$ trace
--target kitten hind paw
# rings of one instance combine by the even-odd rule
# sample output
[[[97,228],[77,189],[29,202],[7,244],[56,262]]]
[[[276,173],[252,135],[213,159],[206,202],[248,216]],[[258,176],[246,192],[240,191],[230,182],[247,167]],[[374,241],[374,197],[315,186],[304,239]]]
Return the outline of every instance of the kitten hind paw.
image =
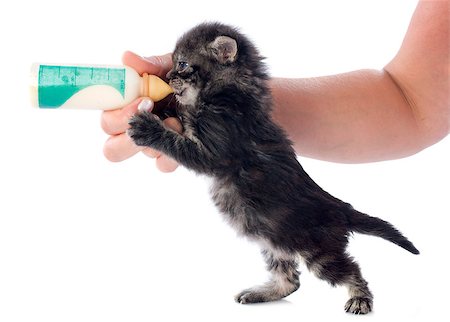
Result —
[[[358,314],[366,314],[372,311],[373,302],[371,298],[361,297],[351,297],[347,302],[345,306],[345,311],[349,313]]]
[[[247,289],[235,296],[235,301],[241,304],[260,303],[269,301],[263,292],[254,290],[252,289]]]
[[[269,285],[262,286],[258,286],[244,290],[235,296],[235,301],[241,304],[259,303],[263,302],[276,301],[281,299],[285,297],[295,291],[298,287],[294,288],[287,292],[283,292],[276,287]]]

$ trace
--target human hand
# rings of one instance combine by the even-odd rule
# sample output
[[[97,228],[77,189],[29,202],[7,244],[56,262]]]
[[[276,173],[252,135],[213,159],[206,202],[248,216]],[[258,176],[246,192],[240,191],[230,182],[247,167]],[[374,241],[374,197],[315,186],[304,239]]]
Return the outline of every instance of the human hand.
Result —
[[[177,162],[158,151],[148,148],[137,146],[126,133],[129,126],[129,119],[138,111],[138,107],[145,110],[151,110],[153,107],[153,102],[148,99],[140,98],[120,109],[107,111],[102,112],[101,121],[102,129],[110,136],[105,143],[103,151],[106,158],[113,162],[119,162],[129,158],[137,153],[142,151],[146,155],[152,158],[156,158],[156,165],[159,170],[163,172],[173,172],[178,166]],[[144,57],[139,56],[128,51],[123,54],[122,60],[124,64],[133,68],[140,74],[146,73],[159,76],[163,78],[172,66],[171,54],[167,54],[162,56]],[[178,119],[173,117],[169,117],[163,121],[164,125],[180,133],[182,132],[182,126]]]

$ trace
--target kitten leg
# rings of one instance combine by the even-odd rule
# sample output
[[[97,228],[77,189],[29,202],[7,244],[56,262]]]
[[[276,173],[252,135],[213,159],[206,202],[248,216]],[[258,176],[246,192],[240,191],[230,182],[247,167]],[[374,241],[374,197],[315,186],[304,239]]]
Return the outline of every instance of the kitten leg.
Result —
[[[267,264],[267,268],[272,275],[270,280],[266,283],[260,286],[256,286],[242,291],[242,292],[235,296],[235,300],[239,303],[243,304],[273,301],[281,299],[292,293],[298,289],[300,285],[299,278],[300,273],[296,270],[298,265],[294,256],[277,256],[270,251],[264,249],[263,254]]]
[[[174,159],[181,164],[194,170],[202,172],[202,170],[208,169],[208,165],[204,163],[209,161],[209,156],[201,146],[199,142],[195,142],[184,136],[164,126],[161,120],[150,112],[141,112],[134,115],[129,122],[130,127],[127,132],[136,145],[149,147],[161,151]]]
[[[368,287],[368,283],[363,278],[358,264],[349,256],[346,254],[337,255],[331,254],[321,254],[308,259],[307,264],[308,268],[320,278],[327,281],[332,285],[343,285],[347,286],[350,298],[345,305],[345,311],[350,313],[359,314],[365,314],[372,311],[373,301],[373,297]]]

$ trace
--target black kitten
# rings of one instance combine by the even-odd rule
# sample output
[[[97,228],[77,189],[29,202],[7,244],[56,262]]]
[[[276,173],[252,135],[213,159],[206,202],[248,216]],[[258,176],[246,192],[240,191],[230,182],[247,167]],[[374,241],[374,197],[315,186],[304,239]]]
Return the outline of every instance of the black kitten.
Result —
[[[344,285],[348,287],[350,298],[344,307],[347,312],[362,314],[370,312],[372,308],[372,295],[358,265],[346,252],[349,234],[355,232],[382,237],[415,254],[420,252],[402,234],[386,221],[358,212],[352,206],[337,199],[320,188],[305,172],[298,162],[292,146],[285,133],[271,119],[272,100],[267,82],[268,76],[260,55],[252,43],[235,29],[221,24],[210,23],[199,25],[187,33],[178,41],[173,56],[173,69],[167,74],[178,102],[177,112],[185,131],[179,134],[165,127],[159,118],[147,112],[137,114],[131,119],[128,133],[137,145],[151,147],[167,154],[188,168],[213,178],[212,199],[231,225],[241,234],[259,243],[272,276],[270,281],[263,285],[244,290],[236,296],[236,302],[251,303],[278,300],[290,294],[299,288],[299,274],[296,261],[301,257],[312,272],[333,285]]]

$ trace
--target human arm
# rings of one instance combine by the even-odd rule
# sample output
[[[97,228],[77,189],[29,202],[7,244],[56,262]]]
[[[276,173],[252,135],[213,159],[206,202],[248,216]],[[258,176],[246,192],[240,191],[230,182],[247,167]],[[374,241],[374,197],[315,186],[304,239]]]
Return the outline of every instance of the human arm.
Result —
[[[397,55],[381,70],[363,70],[332,76],[302,79],[291,79],[273,78],[270,83],[275,103],[273,117],[286,131],[294,143],[297,154],[329,161],[351,163],[368,162],[399,158],[411,155],[440,140],[448,134],[450,125],[449,78],[449,16],[448,1],[433,1],[421,0],[417,7],[402,45]],[[137,153],[141,148],[136,147],[124,132],[128,127],[128,118],[136,112],[138,101],[121,110],[106,112],[102,114],[102,124],[105,131],[111,135],[105,145],[104,152],[107,158],[113,161],[121,161]],[[124,61],[141,72],[153,67],[148,65],[166,66],[157,68],[156,73],[162,73],[172,62],[159,57],[157,62],[148,63],[145,58],[125,53]],[[166,170],[172,170],[177,166],[158,152],[145,150],[149,154],[157,157],[157,165]],[[172,125],[182,128],[176,119],[171,119]]]
[[[304,79],[288,79],[276,78],[270,81],[275,104],[273,117],[287,132],[294,143],[297,154],[324,160],[349,163],[368,162],[399,158],[411,155],[440,140],[448,134],[450,125],[449,78],[449,20],[448,1],[420,1],[412,19],[403,43],[397,55],[383,70],[362,70],[338,75]]]

